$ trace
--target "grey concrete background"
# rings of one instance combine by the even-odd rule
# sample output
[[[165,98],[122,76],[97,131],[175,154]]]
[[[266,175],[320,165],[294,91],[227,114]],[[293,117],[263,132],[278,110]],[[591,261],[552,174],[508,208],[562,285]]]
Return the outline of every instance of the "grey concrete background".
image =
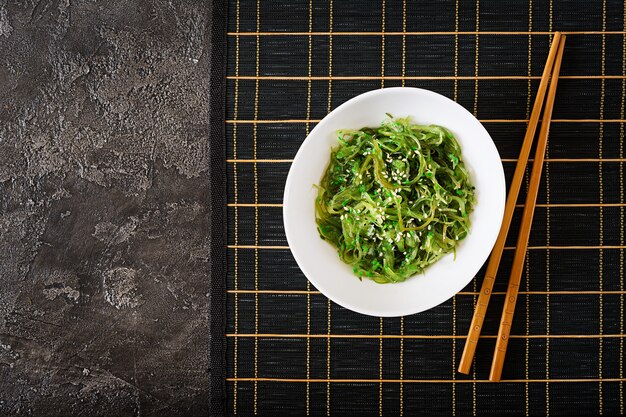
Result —
[[[208,48],[208,2],[197,0],[83,0],[0,1],[0,415],[187,416],[207,414],[208,180],[207,176]]]

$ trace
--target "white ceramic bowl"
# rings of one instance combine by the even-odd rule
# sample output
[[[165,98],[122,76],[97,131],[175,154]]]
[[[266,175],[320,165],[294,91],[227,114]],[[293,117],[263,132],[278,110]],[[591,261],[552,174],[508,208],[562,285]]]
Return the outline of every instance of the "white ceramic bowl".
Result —
[[[310,133],[301,146],[290,169],[285,187],[283,213],[286,236],[293,255],[305,275],[316,288],[333,301],[346,308],[363,314],[388,317],[414,314],[431,308],[449,299],[469,283],[488,257],[497,237],[503,216],[505,203],[505,177],[499,154],[488,132],[474,116],[457,103],[437,93],[422,89],[401,87],[376,90],[362,94],[346,102],[327,115]],[[461,145],[464,162],[470,173],[470,178],[476,189],[477,202],[470,218],[472,224],[470,234],[457,246],[456,261],[450,253],[424,271],[400,283],[378,284],[364,278],[361,282],[353,273],[351,267],[340,260],[334,247],[320,238],[316,227],[314,203],[317,193],[313,185],[319,183],[329,161],[331,147],[337,146],[337,130],[378,126],[387,113],[400,117],[410,116],[413,123],[442,125],[452,131]]]

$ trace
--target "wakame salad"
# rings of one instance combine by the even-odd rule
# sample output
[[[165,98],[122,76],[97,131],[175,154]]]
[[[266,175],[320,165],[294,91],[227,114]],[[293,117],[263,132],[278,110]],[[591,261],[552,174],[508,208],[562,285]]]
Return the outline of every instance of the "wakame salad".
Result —
[[[456,250],[457,243],[468,235],[470,228],[469,216],[475,203],[475,192],[462,159],[461,149],[453,134],[444,127],[432,125],[428,126],[412,124],[408,118],[394,118],[390,115],[378,128],[363,128],[359,130],[344,130],[338,132],[339,145],[332,149],[329,164],[318,187],[316,202],[316,220],[320,237],[335,246],[341,259],[352,267],[358,278],[367,277],[378,283],[391,283],[403,281],[426,268],[448,253]]]

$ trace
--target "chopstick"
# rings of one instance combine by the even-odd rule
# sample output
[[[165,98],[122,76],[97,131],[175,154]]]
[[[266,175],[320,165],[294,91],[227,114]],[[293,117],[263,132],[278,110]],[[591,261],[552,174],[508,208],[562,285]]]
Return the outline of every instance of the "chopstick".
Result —
[[[465,374],[469,373],[479,338],[500,262],[521,186],[539,119],[560,40],[562,35],[556,31],[548,56],[542,76],[525,136],[507,198],[502,224],[490,258],[475,310],[459,365],[458,372]]]
[[[489,379],[494,382],[500,381],[514,314],[529,238],[543,166],[553,108],[565,42],[565,36],[562,36],[560,41],[548,94],[545,106],[530,179],[529,187],[526,199],[518,238],[501,320]]]

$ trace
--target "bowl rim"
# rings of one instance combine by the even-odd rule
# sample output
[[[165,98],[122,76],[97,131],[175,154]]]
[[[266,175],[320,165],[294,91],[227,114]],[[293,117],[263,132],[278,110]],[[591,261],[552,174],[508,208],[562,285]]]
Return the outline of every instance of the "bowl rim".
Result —
[[[319,130],[323,130],[331,115],[341,112],[344,108],[377,95],[388,94],[401,90],[405,92],[418,93],[436,98],[456,107],[476,122],[490,140],[482,146],[490,146],[498,157],[499,167],[497,174],[498,180],[502,186],[502,191],[499,195],[497,215],[498,224],[501,224],[504,216],[506,197],[506,180],[500,155],[493,139],[482,123],[470,112],[464,107],[455,101],[439,93],[426,89],[414,87],[390,87],[367,91],[351,98],[338,106],[321,119],[309,133],[301,144],[290,166],[285,184],[283,196],[283,225],[288,245],[292,255],[306,279],[328,299],[345,308],[361,314],[379,317],[396,317],[417,314],[431,309],[447,301],[459,292],[475,278],[477,273],[489,257],[499,234],[499,228],[489,236],[485,238],[484,243],[489,249],[485,258],[471,273],[467,281],[446,298],[423,303],[419,309],[408,309],[390,312],[367,310],[347,300],[338,300],[328,295],[324,288],[320,288],[319,283],[307,273],[305,264],[294,249],[292,234],[288,225],[289,193],[294,181],[293,171],[300,159],[306,158],[304,146],[316,135]]]

